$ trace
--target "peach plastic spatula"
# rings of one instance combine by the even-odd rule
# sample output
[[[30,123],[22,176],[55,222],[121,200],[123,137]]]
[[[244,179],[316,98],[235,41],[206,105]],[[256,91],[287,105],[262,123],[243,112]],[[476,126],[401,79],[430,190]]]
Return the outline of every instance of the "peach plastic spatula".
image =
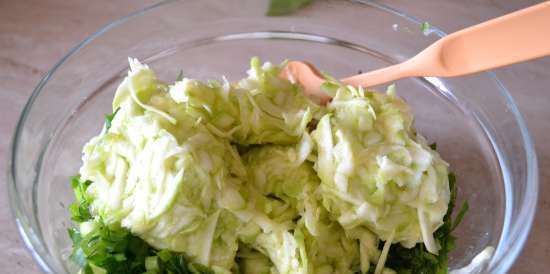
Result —
[[[402,63],[365,73],[341,79],[343,83],[355,86],[369,87],[408,77],[425,76],[436,76],[447,77],[465,75],[550,55],[550,0],[503,16],[456,32],[442,38],[412,58]],[[320,86],[325,80],[314,66],[306,62],[294,61],[289,61],[281,73],[281,77],[294,79],[303,86],[306,93],[321,98],[322,102],[326,102],[331,99],[320,90]]]

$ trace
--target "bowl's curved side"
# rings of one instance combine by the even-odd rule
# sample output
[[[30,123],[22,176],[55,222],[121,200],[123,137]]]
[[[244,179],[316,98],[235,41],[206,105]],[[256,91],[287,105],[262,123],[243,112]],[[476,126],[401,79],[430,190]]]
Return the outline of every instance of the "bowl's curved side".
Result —
[[[514,116],[518,125],[522,143],[523,143],[525,167],[525,174],[522,174],[526,183],[525,188],[520,191],[513,191],[513,186],[509,184],[505,186],[508,193],[513,192],[509,195],[518,195],[514,202],[519,204],[519,211],[515,212],[517,207],[511,203],[506,209],[505,226],[509,227],[508,233],[504,233],[499,244],[500,249],[497,249],[494,257],[489,266],[489,273],[506,273],[510,268],[524,247],[532,227],[536,212],[538,197],[539,184],[538,175],[538,165],[535,147],[524,120],[512,97],[506,88],[493,72],[488,72],[489,75],[500,89],[502,95],[507,102],[508,109]]]
[[[17,173],[15,165],[21,134],[29,113],[35,101],[48,81],[62,65],[81,49],[94,40],[111,29],[123,23],[148,11],[170,3],[175,2],[175,0],[165,0],[129,14],[105,25],[97,31],[83,40],[75,46],[54,65],[39,82],[26,102],[18,119],[14,134],[11,140],[7,164],[7,171],[8,197],[10,204],[11,213],[15,220],[18,232],[26,247],[43,271],[47,273],[55,274],[55,272],[51,267],[52,263],[45,255],[47,251],[43,248],[44,244],[42,240],[33,230],[31,226],[36,220],[31,220],[22,205],[24,198],[21,196],[17,186]]]

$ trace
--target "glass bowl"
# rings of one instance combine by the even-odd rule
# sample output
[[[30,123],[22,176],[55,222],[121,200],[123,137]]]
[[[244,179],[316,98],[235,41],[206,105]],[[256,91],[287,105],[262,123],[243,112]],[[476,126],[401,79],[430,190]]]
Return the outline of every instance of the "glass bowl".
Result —
[[[68,178],[79,170],[82,145],[101,130],[104,114],[110,112],[110,105],[116,86],[127,73],[127,56],[136,57],[153,67],[162,79],[173,81],[181,69],[186,76],[202,79],[227,77],[234,80],[243,77],[251,55],[276,63],[288,59],[307,60],[336,76],[345,76],[404,61],[445,34],[433,27],[423,32],[419,21],[389,7],[368,1],[318,1],[290,16],[265,17],[267,1],[247,0],[191,0],[163,2],[111,23],[70,51],[39,83],[23,111],[13,139],[9,164],[9,195],[13,212],[22,237],[36,260],[46,273],[75,273],[75,267],[66,259],[71,248],[67,230],[71,224],[67,207],[74,200]],[[480,267],[487,273],[505,273],[521,251],[532,224],[538,192],[537,167],[533,145],[521,116],[507,91],[492,73],[481,73],[466,77],[443,79],[431,77],[400,80],[396,82],[398,93],[410,103],[416,116],[416,128],[431,142],[437,142],[438,149],[458,178],[459,204],[466,199],[471,207],[457,233],[457,248],[450,256],[450,269],[459,269],[469,264],[476,255],[489,246],[496,249],[488,263]]]

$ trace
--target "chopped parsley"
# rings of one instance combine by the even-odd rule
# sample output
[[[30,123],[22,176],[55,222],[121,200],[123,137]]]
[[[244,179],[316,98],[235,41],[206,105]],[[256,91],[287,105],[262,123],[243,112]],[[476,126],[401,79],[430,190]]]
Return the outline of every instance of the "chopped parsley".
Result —
[[[288,15],[309,4],[313,1],[311,0],[271,0],[269,4],[269,6],[266,15],[271,16],[275,16]]]

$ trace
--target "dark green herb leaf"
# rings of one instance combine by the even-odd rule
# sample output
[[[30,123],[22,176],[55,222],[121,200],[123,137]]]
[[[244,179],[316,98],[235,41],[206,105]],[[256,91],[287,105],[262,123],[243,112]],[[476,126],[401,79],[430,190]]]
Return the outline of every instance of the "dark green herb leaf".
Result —
[[[182,81],[183,79],[183,70],[180,70],[177,76],[175,81],[178,82],[178,81]]]
[[[105,116],[105,126],[107,130],[111,127],[111,125],[112,121],[117,113],[120,109],[121,108],[117,108],[113,113],[106,115]]]
[[[77,226],[68,230],[69,236],[73,243],[73,248],[70,259],[80,266],[84,274],[104,273],[131,274],[138,273],[161,274],[214,274],[211,270],[200,264],[192,263],[182,254],[164,250],[158,251],[140,238],[131,234],[128,230],[116,224],[108,225],[100,218],[91,216],[89,208],[92,199],[85,192],[92,182],[83,180],[78,176],[73,176],[71,180],[71,185],[75,193],[75,201],[70,207],[71,215]],[[157,264],[150,264],[153,259],[157,258]],[[146,269],[147,259],[150,267],[156,269]],[[84,234],[80,229],[86,227]]]
[[[445,223],[450,222],[451,215],[454,210],[455,202],[457,195],[456,178],[454,174],[450,173],[448,177],[449,182],[450,194],[450,198],[446,215],[444,217],[444,221]]]
[[[266,15],[271,16],[277,16],[286,15],[291,13],[294,12],[300,8],[309,4],[313,1],[311,0],[271,0]]]
[[[469,209],[469,205],[467,201],[465,202],[464,202],[460,210],[455,219],[451,228],[451,231],[455,231],[454,230],[461,222],[465,214]]]
[[[390,251],[386,262],[386,266],[393,269],[399,274],[414,274],[418,273],[433,274],[444,274],[448,273],[448,253],[455,248],[455,238],[451,233],[462,220],[468,208],[468,204],[465,202],[460,211],[453,222],[452,217],[457,195],[456,177],[452,172],[449,176],[450,198],[447,212],[444,218],[444,224],[434,233],[434,237],[440,246],[439,255],[435,256],[426,250],[423,244],[418,244],[410,249],[402,247],[400,244],[395,244],[390,247]]]
[[[431,26],[429,22],[423,22],[421,25],[421,29],[424,34],[427,34]]]
[[[196,274],[213,274],[215,273],[203,265],[196,263],[189,263],[188,265],[188,269],[189,269],[191,273]]]
[[[75,221],[79,222],[83,222],[88,220],[92,218],[92,217],[89,211],[89,208],[91,201],[86,192],[87,188],[91,183],[91,181],[85,181],[81,180],[80,176],[73,176],[71,179],[71,185],[75,194],[75,201],[69,206],[69,210],[71,214],[71,218]]]
[[[433,142],[435,143],[430,144],[429,147],[433,150],[437,150],[437,143]]]

